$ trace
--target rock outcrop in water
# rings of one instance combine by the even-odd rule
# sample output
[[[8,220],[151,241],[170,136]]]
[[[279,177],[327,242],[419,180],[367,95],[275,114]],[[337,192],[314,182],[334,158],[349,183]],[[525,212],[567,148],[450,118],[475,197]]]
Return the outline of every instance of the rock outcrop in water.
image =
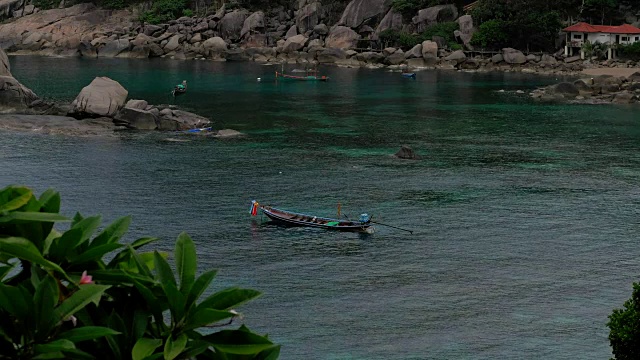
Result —
[[[26,113],[30,114],[39,113],[56,113],[52,109],[52,104],[46,104],[30,89],[23,85],[15,78],[11,74],[11,70],[7,56],[4,50],[0,49],[0,112],[9,113]]]
[[[184,130],[209,126],[212,121],[199,115],[179,110],[174,106],[150,106],[143,100],[132,100],[126,103],[128,91],[117,82],[106,77],[98,77],[82,90],[72,103],[66,116],[50,116],[54,115],[65,115],[64,107],[42,101],[36,94],[16,80],[11,74],[8,59],[4,51],[0,48],[0,112],[10,115],[0,116],[0,128],[19,130],[28,129],[45,133],[64,133],[74,135],[96,135],[119,128],[142,130]],[[232,136],[231,132],[226,130],[218,135],[222,137]],[[92,127],[98,127],[93,131],[86,130]]]
[[[116,81],[106,77],[96,77],[89,85],[83,88],[79,94],[71,104],[71,108],[69,115],[77,118],[100,117],[112,117],[123,107],[129,92]]]
[[[414,160],[419,159],[417,155],[411,147],[404,145],[402,145],[400,150],[396,153],[395,152],[394,156],[401,159],[407,159]]]
[[[189,112],[179,110],[174,106],[167,105],[163,106],[157,106],[149,105],[145,100],[131,100],[127,102],[128,91],[118,82],[106,77],[96,77],[88,86],[84,87],[71,105],[71,109],[68,114],[78,119],[105,117],[113,119],[114,124],[128,129],[143,130],[162,130],[169,131],[184,130],[208,126],[211,124],[211,120]]]
[[[627,104],[640,102],[640,72],[637,72],[627,77],[620,77],[605,75],[581,79],[575,81],[571,83],[565,82],[549,86],[535,90],[531,95],[533,98],[545,101],[569,101],[579,103],[584,103],[597,104],[606,103]]]

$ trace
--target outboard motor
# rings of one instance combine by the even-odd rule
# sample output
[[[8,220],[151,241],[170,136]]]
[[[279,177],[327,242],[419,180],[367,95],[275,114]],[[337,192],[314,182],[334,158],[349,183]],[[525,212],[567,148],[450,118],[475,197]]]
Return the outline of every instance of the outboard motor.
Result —
[[[365,214],[361,214],[359,220],[362,224],[366,224],[366,223],[370,222],[370,216],[368,214],[364,213]]]

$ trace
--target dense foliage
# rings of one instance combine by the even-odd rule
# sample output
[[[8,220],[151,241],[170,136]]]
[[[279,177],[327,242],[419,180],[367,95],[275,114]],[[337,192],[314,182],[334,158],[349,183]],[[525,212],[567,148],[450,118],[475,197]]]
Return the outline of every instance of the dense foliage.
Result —
[[[492,0],[484,0],[473,9],[472,15],[476,21],[480,23],[479,29],[472,40],[472,44],[481,45],[485,47],[498,48],[508,46],[524,49],[539,50],[555,49],[555,40],[562,26],[560,14],[555,8],[555,2],[544,0],[520,0],[514,1]],[[490,22],[489,25],[482,26],[486,22]]]
[[[190,9],[188,8],[189,0],[155,0],[150,10],[146,11],[141,15],[140,20],[152,24],[164,23],[182,16],[186,16],[192,14]]]
[[[625,8],[633,14],[640,9],[640,0],[487,0],[483,0],[474,7],[472,14],[475,23],[479,26],[479,30],[474,36],[472,43],[478,46],[496,48],[507,46],[532,50],[552,50],[556,48],[555,42],[564,22],[574,23],[578,21],[584,21],[594,24],[621,24],[625,22]]]
[[[634,360],[640,358],[640,284],[634,282],[633,286],[632,297],[624,303],[624,309],[615,309],[609,317],[609,321],[606,325],[610,328],[609,339],[615,359],[620,360]]]
[[[77,213],[72,220],[59,214],[60,194],[48,189],[38,199],[27,187],[11,186],[0,190],[0,359],[130,359],[137,360],[210,359],[229,360],[252,359],[273,360],[279,356],[279,346],[246,328],[215,330],[229,325],[238,315],[234,308],[259,296],[259,292],[247,289],[229,288],[204,297],[217,271],[207,271],[196,277],[196,251],[193,241],[184,233],[178,237],[175,247],[175,275],[163,252],[139,252],[140,248],[158,239],[146,237],[128,243],[120,242],[132,219],[125,217],[117,220],[96,234],[101,222],[100,216],[84,217]],[[71,222],[68,230],[60,232],[52,228],[55,222]]]
[[[636,43],[629,45],[619,45],[617,49],[618,49],[619,54],[621,57],[636,60],[640,60],[640,42],[636,42]]]
[[[379,37],[385,46],[395,46],[405,49],[409,49],[426,40],[432,40],[434,36],[439,36],[443,38],[449,48],[454,50],[461,49],[461,45],[456,42],[453,35],[455,30],[459,30],[459,24],[456,22],[444,22],[428,27],[422,34],[413,34],[403,31],[389,29],[380,33]]]

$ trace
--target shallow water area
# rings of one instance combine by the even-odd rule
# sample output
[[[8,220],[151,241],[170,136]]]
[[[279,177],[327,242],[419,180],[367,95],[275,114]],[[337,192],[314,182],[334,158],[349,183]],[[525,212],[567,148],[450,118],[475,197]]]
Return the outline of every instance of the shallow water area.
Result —
[[[16,183],[26,184],[41,192],[50,186],[62,192],[64,213],[102,214],[106,222],[131,213],[134,218],[128,240],[145,235],[162,236],[159,248],[170,251],[179,232],[187,231],[198,244],[200,269],[219,268],[215,290],[234,285],[263,290],[264,296],[240,308],[247,326],[283,345],[280,359],[494,359],[498,358],[605,359],[611,356],[608,340],[607,316],[631,296],[631,285],[640,271],[638,240],[640,197],[640,126],[636,107],[541,104],[529,99],[530,90],[562,80],[515,73],[418,72],[415,80],[380,70],[320,67],[320,73],[331,77],[329,82],[275,82],[275,66],[197,61],[103,59],[99,60],[11,57],[12,74],[42,97],[70,102],[95,76],[110,76],[129,90],[129,99],[144,99],[153,104],[172,103],[212,119],[214,128],[233,128],[247,136],[225,139],[152,132],[121,132],[110,138],[83,138],[0,132],[0,186]],[[284,228],[264,223],[265,218],[249,216],[250,201],[321,216],[334,216],[338,205],[352,219],[366,211],[378,222],[412,230],[414,234],[378,225],[373,235],[333,232],[308,228]],[[390,156],[407,144],[421,156],[415,162]],[[173,85],[188,80],[188,93],[174,100],[168,95]]]

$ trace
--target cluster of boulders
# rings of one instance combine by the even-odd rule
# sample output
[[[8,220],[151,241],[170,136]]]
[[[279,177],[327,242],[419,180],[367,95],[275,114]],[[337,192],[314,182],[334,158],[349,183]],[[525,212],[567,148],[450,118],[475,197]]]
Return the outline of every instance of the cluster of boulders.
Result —
[[[113,119],[114,124],[130,129],[141,130],[162,130],[167,131],[184,130],[204,127],[210,125],[210,120],[189,112],[178,110],[173,106],[156,106],[150,105],[144,100],[131,100],[127,101],[128,91],[118,82],[106,77],[96,77],[88,86],[84,87],[72,103],[67,115],[78,119],[106,117]]]
[[[176,59],[201,59],[262,62],[331,64],[350,67],[389,67],[436,68],[470,70],[495,70],[563,73],[580,71],[583,67],[579,57],[564,58],[560,55],[525,55],[518,50],[507,48],[489,58],[473,54],[470,42],[475,29],[471,16],[458,14],[454,5],[439,5],[420,10],[410,23],[406,23],[401,15],[391,8],[390,2],[385,0],[352,0],[341,13],[338,22],[331,26],[325,23],[329,20],[330,6],[323,6],[320,1],[300,0],[295,2],[294,9],[286,9],[282,6],[263,11],[250,12],[244,9],[227,9],[224,5],[214,13],[203,17],[183,17],[160,25],[140,24],[136,19],[138,14],[128,11],[109,11],[100,9],[89,3],[79,4],[71,7],[37,12],[0,26],[0,47],[19,53],[65,56],[144,58],[153,57],[166,57]],[[466,51],[461,50],[450,52],[444,38],[436,36],[406,51],[390,47],[380,49],[379,35],[386,30],[419,31],[443,21],[456,21],[460,28],[453,34]]]
[[[461,43],[468,44],[474,31],[473,22],[469,14],[459,17],[454,5],[442,5],[420,10],[410,24],[405,24],[401,15],[393,10],[387,0],[352,0],[342,13],[338,22],[332,26],[326,25],[329,10],[318,1],[299,0],[294,11],[281,7],[252,13],[243,9],[227,10],[224,5],[214,13],[203,17],[183,17],[161,25],[141,24],[136,20],[138,14],[127,11],[111,11],[100,9],[89,3],[80,4],[67,8],[40,11],[0,26],[0,46],[12,52],[62,56],[146,58],[151,57],[166,57],[181,59],[247,60],[281,62],[315,62],[359,66],[363,63],[395,65],[414,57],[416,50],[405,55],[399,48],[355,53],[355,48],[369,45],[383,31],[389,29],[418,30],[441,21],[458,21],[460,29],[455,32]],[[436,57],[443,55],[437,51],[445,44],[437,37],[428,48]],[[365,39],[364,45],[358,43]]]
[[[53,115],[75,118],[79,120],[88,119],[103,119],[113,123],[114,129],[121,128],[141,130],[159,130],[168,131],[185,130],[206,127],[212,123],[209,119],[189,112],[183,111],[172,105],[149,105],[145,100],[131,100],[127,101],[128,91],[118,82],[106,77],[96,77],[88,86],[84,87],[70,105],[52,103],[43,101],[32,91],[23,85],[10,74],[10,67],[6,53],[0,49],[0,112],[6,114]],[[224,130],[219,135],[229,136],[235,132]],[[90,122],[103,126],[104,122]],[[208,134],[217,135],[216,131]]]
[[[538,89],[532,92],[531,96],[536,99],[551,101],[561,101],[566,100],[583,103],[606,103],[627,104],[640,102],[640,72],[637,72],[627,77],[622,77],[606,75],[602,75],[589,78],[580,79],[573,82],[565,82]]]

